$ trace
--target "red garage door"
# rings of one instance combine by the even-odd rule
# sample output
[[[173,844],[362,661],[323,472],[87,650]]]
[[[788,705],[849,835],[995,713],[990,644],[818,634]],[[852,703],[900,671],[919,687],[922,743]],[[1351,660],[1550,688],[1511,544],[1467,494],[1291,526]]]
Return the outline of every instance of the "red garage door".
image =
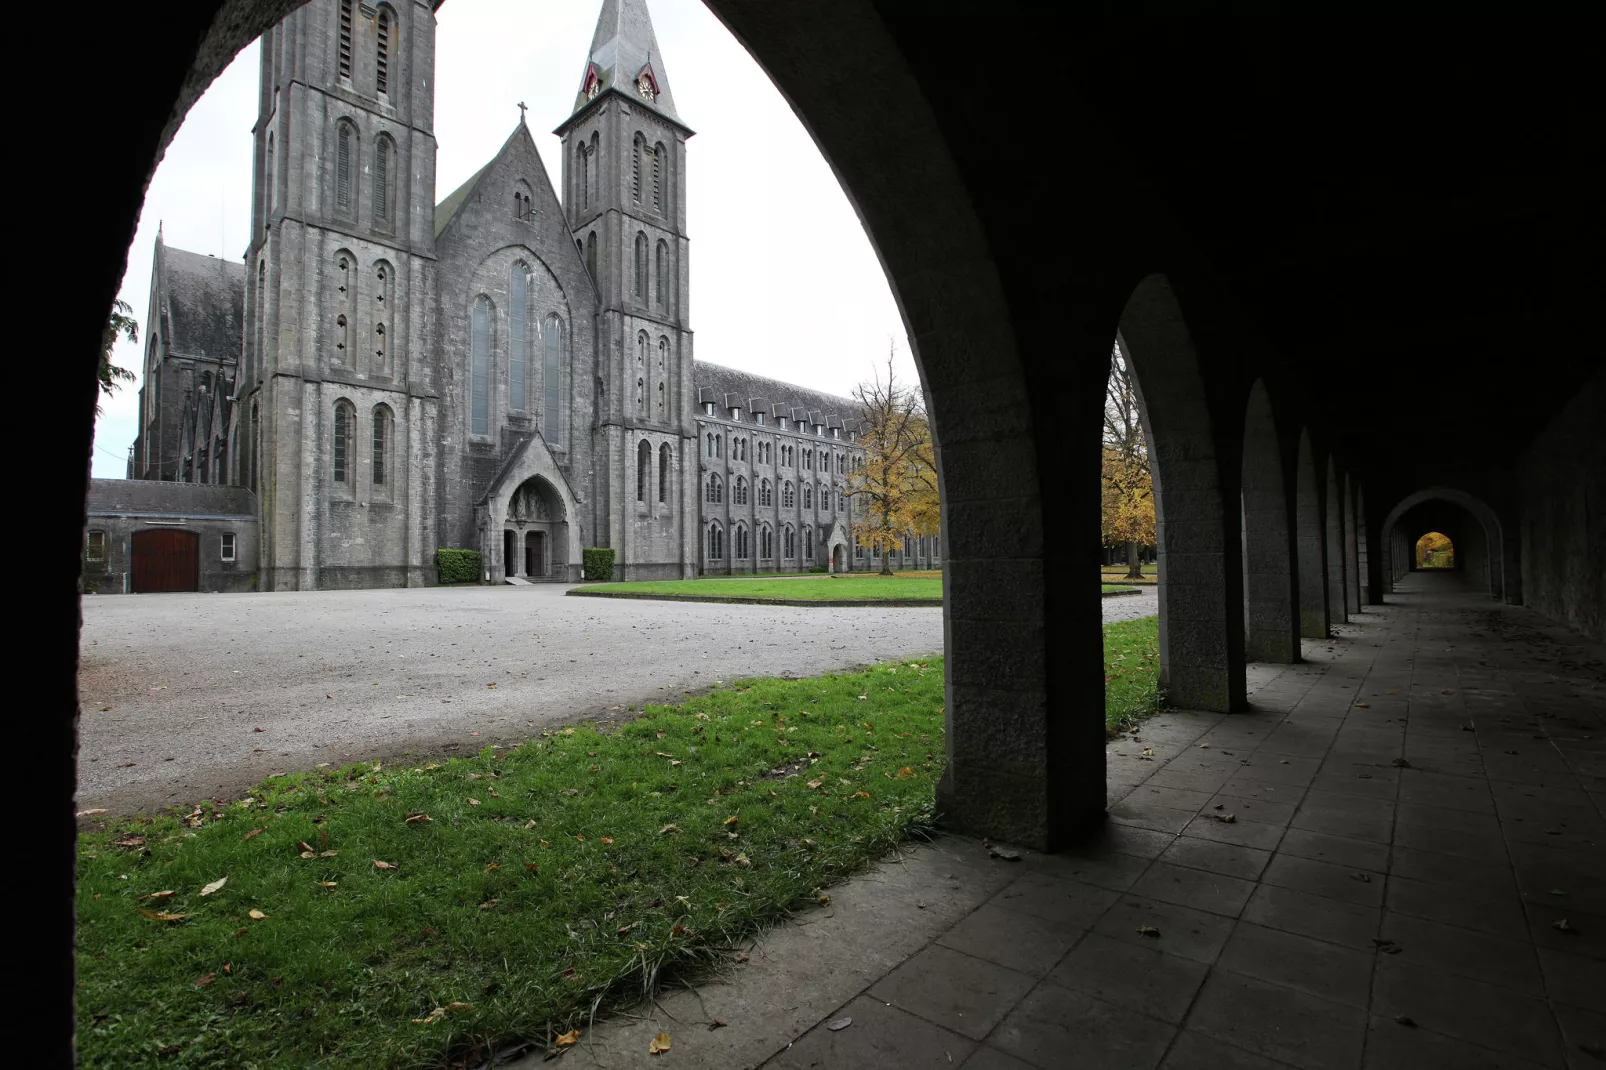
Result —
[[[138,531],[132,535],[132,590],[137,593],[182,591],[193,592],[198,590],[198,536],[193,532],[161,529]]]

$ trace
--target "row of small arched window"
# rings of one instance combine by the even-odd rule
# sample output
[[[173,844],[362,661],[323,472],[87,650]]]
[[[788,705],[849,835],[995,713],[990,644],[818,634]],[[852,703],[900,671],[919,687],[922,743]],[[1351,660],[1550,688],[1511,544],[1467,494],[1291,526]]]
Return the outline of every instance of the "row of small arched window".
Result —
[[[359,441],[356,408],[349,400],[341,399],[334,403],[331,453],[332,477],[335,483],[353,487],[356,482],[357,449]],[[392,410],[384,404],[378,404],[371,411],[370,443],[371,485],[377,488],[388,486],[391,474],[388,468],[394,419]]]
[[[821,471],[829,473],[832,468],[832,455],[829,451],[804,448],[801,454],[803,470],[813,470],[817,460]],[[747,436],[731,435],[730,440],[730,460],[740,462],[748,460],[750,441]],[[718,458],[724,455],[724,434],[705,431],[705,455],[710,458]],[[794,467],[799,457],[796,445],[780,443],[781,467]],[[759,464],[770,464],[775,444],[761,439],[756,445]],[[835,472],[842,475],[861,467],[855,462],[851,467],[845,454],[837,453],[835,457]]]
[[[639,132],[634,135],[631,165],[631,199],[634,204],[648,207],[658,215],[666,214],[669,159],[665,145],[660,141],[649,147],[643,134]],[[585,210],[600,202],[601,167],[599,134],[594,131],[588,141],[583,140],[576,148],[573,176],[573,203],[577,210]]]
[[[710,504],[721,504],[724,500],[724,481],[718,473],[711,473],[705,485],[705,501]],[[745,477],[738,475],[731,478],[731,500],[734,505],[746,505],[749,501],[749,483]],[[758,506],[765,507],[773,505],[773,484],[768,478],[758,481]],[[797,500],[793,484],[790,480],[782,482],[781,493],[781,507],[794,508]],[[806,483],[802,485],[802,508],[814,509],[815,488],[813,484]],[[821,483],[818,489],[820,509],[831,511],[831,488]],[[844,509],[845,493],[839,486],[836,490],[837,511]]]
[[[783,560],[795,560],[801,547],[805,560],[814,558],[814,533],[812,527],[804,527],[801,541],[796,529],[790,524],[783,526],[781,539]],[[706,528],[705,552],[708,559],[721,561],[726,556],[726,531],[719,521],[711,521]],[[730,541],[733,561],[750,559],[752,547],[747,525],[741,521],[732,525]],[[761,561],[775,558],[774,531],[768,523],[759,525],[757,536],[757,556]]]
[[[371,87],[376,94],[388,94],[390,86],[390,64],[393,53],[400,54],[396,47],[400,20],[388,4],[380,4],[375,8],[357,5],[353,0],[339,0],[339,18],[336,65],[338,77],[349,84],[365,90]],[[356,57],[358,16],[371,25],[374,36],[374,65],[371,71],[372,81],[368,81],[369,71],[362,71],[362,84],[358,85]]]

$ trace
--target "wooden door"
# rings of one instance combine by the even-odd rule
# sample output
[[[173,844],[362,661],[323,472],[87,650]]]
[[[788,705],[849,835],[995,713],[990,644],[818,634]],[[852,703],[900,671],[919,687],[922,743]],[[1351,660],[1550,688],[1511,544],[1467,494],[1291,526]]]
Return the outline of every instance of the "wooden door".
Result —
[[[170,529],[152,529],[135,532],[132,537],[132,590],[137,593],[168,592],[193,592],[198,590],[198,535],[193,532]]]

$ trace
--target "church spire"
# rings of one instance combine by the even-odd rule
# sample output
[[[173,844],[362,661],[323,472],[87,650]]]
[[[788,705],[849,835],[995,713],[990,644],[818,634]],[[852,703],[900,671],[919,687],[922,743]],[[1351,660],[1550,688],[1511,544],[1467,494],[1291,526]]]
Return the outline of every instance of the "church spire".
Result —
[[[680,123],[645,0],[604,0],[573,111],[579,113],[593,97],[611,88],[637,99],[675,122]]]

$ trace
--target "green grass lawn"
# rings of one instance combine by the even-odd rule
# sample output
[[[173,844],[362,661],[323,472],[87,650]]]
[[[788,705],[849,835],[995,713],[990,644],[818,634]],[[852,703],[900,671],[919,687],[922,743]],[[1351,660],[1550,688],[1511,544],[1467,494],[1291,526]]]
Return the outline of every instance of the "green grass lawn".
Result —
[[[595,592],[657,596],[690,596],[720,599],[735,598],[767,598],[806,601],[892,601],[930,599],[941,602],[943,581],[939,578],[857,577],[850,580],[819,575],[796,579],[741,579],[715,578],[680,581],[652,581],[598,584],[575,588],[571,593],[591,594]]]
[[[942,659],[936,658],[811,679],[743,681],[672,707],[648,706],[639,718],[611,732],[577,725],[515,747],[437,762],[369,763],[269,778],[245,799],[127,820],[80,838],[77,900],[79,1053],[85,1067],[417,1067],[482,1061],[486,1052],[526,1038],[547,1042],[613,1006],[632,1002],[675,970],[706,968],[765,923],[828,897],[826,888],[931,823],[934,787],[944,762]],[[1105,626],[1106,724],[1114,732],[1155,708],[1156,618]]]
[[[1105,693],[1105,712],[1107,731],[1120,731],[1155,711],[1161,702],[1157,685],[1158,655],[1158,617],[1146,617],[1129,621],[1112,623],[1104,626]]]
[[[1101,593],[1126,592],[1137,590],[1135,586],[1119,584],[1110,584],[1106,583],[1101,585]]]
[[[188,815],[140,818],[80,840],[78,899],[79,1052],[85,1066],[434,1066],[524,1038],[549,1038],[582,1024],[593,1008],[638,996],[669,969],[707,963],[763,922],[826,895],[822,890],[930,821],[933,790],[944,760],[942,661],[934,659],[825,678],[741,683],[674,707],[654,707],[611,734],[577,726],[502,752],[414,765],[367,765],[272,778],[241,802],[202,805]]]

